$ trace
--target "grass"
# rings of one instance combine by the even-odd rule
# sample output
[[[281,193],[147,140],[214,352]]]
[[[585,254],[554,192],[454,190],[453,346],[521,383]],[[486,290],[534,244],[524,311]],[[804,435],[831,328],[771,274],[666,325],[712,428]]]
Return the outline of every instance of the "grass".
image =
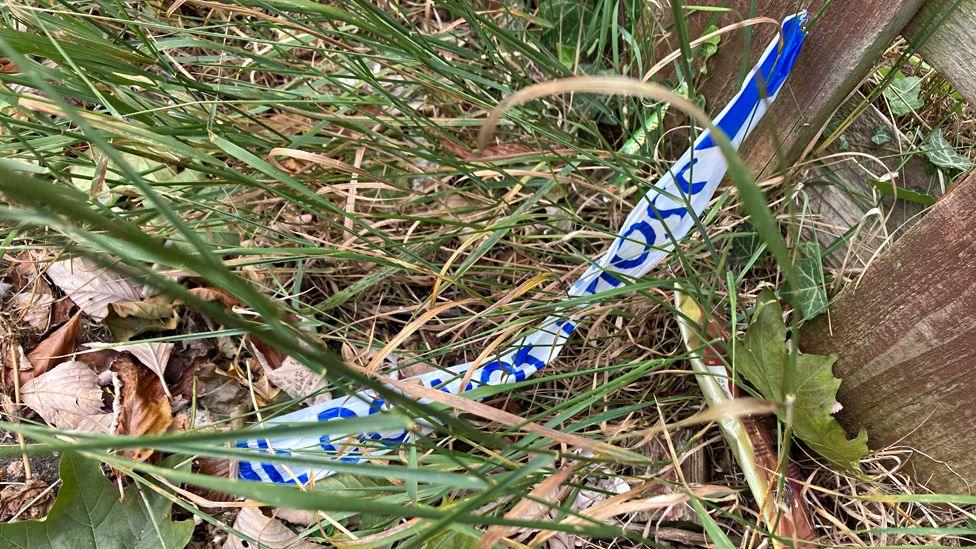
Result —
[[[663,440],[642,441],[618,435],[688,418],[703,406],[675,325],[671,290],[697,287],[701,302],[724,308],[740,325],[759,285],[783,280],[756,232],[742,217],[736,192],[724,190],[701,221],[708,238],[688,240],[663,268],[599,300],[585,301],[592,321],[552,367],[521,383],[477,390],[486,403],[552,429],[613,443],[644,456],[636,464],[579,454],[544,437],[386,392],[402,413],[329,423],[337,429],[396,428],[434,420],[444,428],[369,464],[339,464],[340,474],[305,491],[184,472],[129,460],[112,451],[133,446],[182,455],[232,459],[239,454],[222,444],[269,430],[247,430],[253,422],[302,407],[294,398],[260,396],[262,373],[242,338],[256,336],[328,377],[327,391],[336,396],[378,383],[344,364],[361,365],[435,303],[447,308],[408,336],[382,368],[404,375],[474,359],[485,346],[547,316],[583,267],[606,248],[635,200],[688,144],[687,119],[671,115],[637,155],[613,154],[657,104],[635,98],[566,95],[528,102],[509,111],[493,146],[479,152],[474,146],[483,119],[503,98],[533,83],[578,74],[639,76],[674,48],[685,53],[661,84],[674,89],[683,79],[695,91],[705,50],[690,47],[687,30],[673,29],[654,2],[546,2],[539,6],[451,1],[395,4],[258,1],[125,4],[101,1],[11,3],[2,13],[0,50],[17,68],[0,75],[0,187],[17,208],[5,211],[4,253],[13,258],[29,251],[48,257],[94,253],[188,304],[179,333],[162,335],[185,352],[193,345],[236,349],[219,357],[221,368],[241,370],[240,405],[218,413],[206,396],[186,402],[183,412],[210,418],[182,433],[134,437],[74,436],[69,441],[25,413],[5,417],[4,429],[27,436],[29,454],[78,450],[166,493],[185,513],[201,517],[200,538],[233,532],[233,512],[200,506],[160,478],[321,514],[301,534],[332,543],[376,535],[378,545],[467,546],[490,524],[549,529],[600,546],[660,543],[658,522],[740,546],[765,533],[745,492],[720,500],[698,498],[680,480],[681,461],[707,455],[711,482],[741,489],[742,481],[715,426],[682,429],[672,455]],[[913,493],[895,465],[903,455],[896,449],[868,460],[859,479],[833,471],[800,454],[824,542],[888,544],[959,540],[972,516],[956,507],[931,508],[918,498],[896,504],[863,498],[864,494]],[[689,493],[700,526],[672,520],[663,511],[632,513],[615,522],[587,521],[572,504],[578,492],[617,477],[652,494]],[[561,467],[576,470],[559,503],[544,501],[550,516],[506,516],[522,496]],[[234,313],[193,296],[187,287],[218,286],[242,302]],[[768,208],[797,227],[814,223],[775,191]],[[323,456],[268,457],[283,463],[323,463]],[[281,428],[292,433],[321,433],[318,425]],[[161,275],[167,268],[188,274],[178,282]],[[102,327],[90,326],[92,340],[106,337]],[[11,444],[0,451],[19,456],[23,448]]]

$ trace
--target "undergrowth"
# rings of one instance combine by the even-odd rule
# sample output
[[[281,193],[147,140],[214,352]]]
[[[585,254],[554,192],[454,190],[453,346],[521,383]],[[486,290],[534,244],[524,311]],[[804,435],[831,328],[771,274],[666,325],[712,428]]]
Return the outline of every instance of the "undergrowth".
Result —
[[[653,274],[587,306],[588,323],[553,365],[524,382],[479,390],[486,404],[542,425],[635,451],[645,458],[629,464],[574,451],[570,447],[491,420],[401,398],[400,412],[373,421],[394,426],[434,420],[443,428],[369,464],[345,464],[338,475],[301,491],[229,480],[207,468],[238,456],[225,443],[262,433],[249,427],[327,394],[336,397],[377,382],[343,364],[366,367],[389,341],[402,337],[378,368],[399,378],[475,359],[486,345],[507,340],[551,312],[567,287],[612,239],[634,203],[689,143],[688,119],[672,113],[634,156],[613,153],[659,104],[633,99],[572,95],[534,101],[510,111],[490,148],[475,149],[481,119],[505,96],[536,82],[577,74],[642,76],[661,57],[682,47],[688,54],[654,79],[672,88],[687,81],[694,99],[718,40],[693,48],[655,2],[415,2],[209,2],[128,3],[100,0],[86,2],[9,2],[2,9],[0,52],[7,58],[0,79],[0,176],[53,201],[6,209],[3,249],[8,266],[46,263],[79,255],[94,256],[186,303],[177,327],[154,334],[153,341],[175,343],[175,359],[164,372],[182,428],[125,439],[107,435],[63,436],[24,408],[4,410],[4,428],[27,438],[1,448],[10,457],[74,450],[114,467],[126,482],[174,501],[174,516],[198,518],[193,544],[255,535],[233,527],[237,509],[226,493],[287,507],[319,509],[295,531],[308,540],[337,545],[364,537],[377,546],[468,547],[542,481],[565,467],[572,469],[564,496],[547,513],[514,517],[518,526],[559,530],[537,544],[628,547],[647,543],[702,545],[709,520],[727,537],[710,541],[746,546],[768,538],[738,468],[714,423],[676,428],[666,437],[627,436],[692,417],[704,407],[678,333],[672,293],[678,284],[743,328],[760,287],[781,287],[784,277],[742,211],[734,189],[722,187],[703,220],[707,235],[694,234]],[[793,451],[822,544],[958,544],[973,531],[972,515],[955,506],[869,501],[863,495],[920,491],[900,469],[908,450],[893,448],[864,459],[861,474],[839,473],[800,447]],[[917,58],[896,68],[905,44],[898,43],[862,90],[880,107],[893,97],[878,92],[889,70],[922,75],[922,109],[890,119],[912,139],[900,154],[922,158],[925,139],[938,127],[963,154],[972,144],[972,126],[960,99]],[[791,169],[790,189],[760,181],[790,243],[818,242],[798,229],[819,226],[805,205],[805,187],[831,178],[810,164]],[[302,399],[291,398],[269,383],[250,334],[326,376],[326,383]],[[581,518],[580,491],[600,500],[621,490],[621,483],[650,497],[679,493],[698,503],[623,514],[604,522]],[[29,349],[44,337],[12,312],[4,318],[8,340]],[[823,294],[859,273],[864,264],[845,261],[814,282]],[[123,444],[193,461],[194,472],[117,451]],[[819,241],[823,257],[845,252],[856,236],[844,232]],[[231,295],[235,304],[226,310],[186,290],[209,287]],[[687,482],[729,487],[723,499],[701,499]],[[89,322],[82,335],[86,342],[110,341],[104,326]],[[948,186],[960,171],[928,166]],[[844,128],[823,135],[843,147]],[[79,191],[55,203],[56,188]],[[418,325],[415,321],[436,305],[441,311]]]

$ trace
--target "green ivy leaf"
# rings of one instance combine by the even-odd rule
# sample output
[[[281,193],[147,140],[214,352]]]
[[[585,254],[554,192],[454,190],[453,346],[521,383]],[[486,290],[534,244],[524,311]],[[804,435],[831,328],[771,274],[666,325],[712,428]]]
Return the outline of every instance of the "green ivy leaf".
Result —
[[[878,124],[873,129],[871,140],[873,143],[879,146],[883,145],[892,141],[893,137],[887,125],[885,124]]]
[[[88,549],[124,548],[129,549],[182,548],[189,542],[194,526],[191,520],[171,521],[171,501],[154,491],[144,490],[140,493],[135,486],[126,487],[124,501],[120,501],[118,488],[101,474],[98,462],[72,453],[64,453],[59,468],[62,484],[55,502],[48,516],[43,520],[0,524],[0,546],[27,549],[67,548]]]
[[[883,96],[887,99],[892,112],[896,116],[903,116],[913,111],[921,108],[924,104],[919,97],[921,80],[919,77],[911,76],[906,77],[896,77],[892,79],[889,86],[884,89]]]
[[[706,40],[694,49],[693,54],[701,58],[701,63],[700,72],[704,75],[708,74],[707,61],[717,53],[721,40],[721,35],[717,35]],[[708,34],[719,29],[713,24],[707,28],[703,34]]]
[[[850,143],[847,137],[844,133],[840,133],[836,139],[836,143],[839,149],[843,151],[851,150]],[[826,128],[826,136],[833,136],[837,131],[841,123],[840,119],[835,118],[829,122]]]
[[[746,220],[741,226],[740,233],[731,238],[731,245],[729,255],[729,263],[737,267],[743,267],[756,254],[763,242],[761,237],[758,235],[750,221]]]
[[[946,139],[940,127],[931,133],[923,149],[926,156],[934,165],[944,169],[960,171],[964,171],[972,166],[972,162],[969,158],[958,153]]]
[[[802,242],[798,246],[801,257],[797,262],[797,277],[793,294],[805,320],[813,318],[826,310],[828,303],[825,285],[820,246],[815,242]]]
[[[797,353],[794,360],[787,348],[785,327],[779,302],[770,290],[764,290],[757,301],[756,310],[744,338],[737,344],[734,361],[736,371],[754,386],[765,399],[784,403],[792,395],[792,418],[793,432],[812,449],[838,467],[857,470],[859,459],[868,453],[866,432],[863,428],[854,439],[848,440],[846,432],[833,416],[836,405],[836,393],[841,381],[832,375],[832,366],[837,356],[808,355]],[[787,421],[787,411],[783,409],[776,412],[780,420]]]

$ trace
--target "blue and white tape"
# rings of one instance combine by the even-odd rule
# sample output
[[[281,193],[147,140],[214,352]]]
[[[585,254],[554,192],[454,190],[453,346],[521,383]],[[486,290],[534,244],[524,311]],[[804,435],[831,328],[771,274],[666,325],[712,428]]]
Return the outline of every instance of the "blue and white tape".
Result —
[[[707,205],[729,166],[707,129],[671,168],[644,196],[630,214],[608,251],[588,268],[568,292],[569,298],[592,296],[622,286],[625,280],[641,277],[668,255],[678,241],[688,234]],[[473,363],[466,363],[426,373],[406,380],[454,394],[485,385],[497,385],[524,380],[544,367],[558,356],[580,321],[578,307],[562,306],[533,330],[499,353],[494,359],[475,368],[463,390],[461,385]],[[777,97],[801,49],[807,32],[802,28],[807,16],[805,11],[786,18],[782,24],[782,50],[777,36],[770,43],[738,93],[716,118],[715,123],[738,148],[761,119],[770,103]],[[299,436],[241,441],[236,446],[264,453],[326,457],[345,462],[356,462],[387,453],[415,434],[399,429],[393,432],[372,432],[347,435]],[[389,405],[371,390],[318,404],[265,422],[264,427],[301,422],[322,422],[337,419],[367,416],[388,409]],[[239,464],[239,477],[250,480],[283,483],[303,483],[332,474],[332,470],[242,460]]]

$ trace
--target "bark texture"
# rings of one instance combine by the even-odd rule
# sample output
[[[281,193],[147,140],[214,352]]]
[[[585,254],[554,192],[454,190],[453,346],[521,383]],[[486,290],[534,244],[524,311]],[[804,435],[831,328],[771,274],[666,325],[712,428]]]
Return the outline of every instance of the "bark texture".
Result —
[[[976,479],[976,391],[971,384],[976,377],[976,225],[971,217],[976,209],[976,174],[955,185],[915,226],[869,266],[861,279],[834,302],[828,313],[809,324],[801,332],[801,350],[810,353],[839,355],[833,371],[843,380],[838,397],[844,408],[839,417],[846,425],[867,427],[872,448],[878,449],[894,444],[919,450],[911,462],[918,479],[936,491],[973,492],[969,479]]]
[[[788,166],[799,157],[844,100],[869,72],[876,60],[893,41],[922,4],[922,0],[848,0],[831,3],[815,26],[780,97],[742,150],[744,157],[755,171],[768,175],[784,161]],[[737,31],[724,37],[720,48],[709,64],[709,76],[701,90],[713,114],[731,98],[740,86],[741,60],[745,43],[744,32]],[[823,6],[824,0],[801,3],[778,0],[728,0],[702,3],[728,6],[732,10],[719,19],[719,26],[757,15],[781,19],[804,5],[813,16]],[[756,26],[750,41],[750,65],[777,30],[770,25]],[[691,38],[699,36],[710,20],[711,13],[700,13],[691,18]],[[750,11],[754,1],[756,5],[755,13]]]
[[[920,51],[925,59],[941,73],[966,99],[971,105],[976,105],[976,23],[976,0],[929,0],[911,21],[905,35],[921,44]]]

